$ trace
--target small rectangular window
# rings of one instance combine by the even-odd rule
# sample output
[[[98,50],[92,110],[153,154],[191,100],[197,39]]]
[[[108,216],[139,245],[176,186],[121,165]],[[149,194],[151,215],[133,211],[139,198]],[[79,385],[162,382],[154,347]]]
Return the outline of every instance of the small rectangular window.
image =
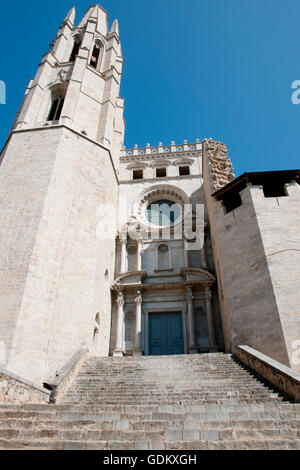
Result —
[[[190,170],[189,166],[180,166],[179,169],[179,175],[181,176],[190,175]]]
[[[166,168],[157,168],[156,171],[156,177],[166,177]]]
[[[143,170],[133,170],[133,180],[142,179],[143,179]]]

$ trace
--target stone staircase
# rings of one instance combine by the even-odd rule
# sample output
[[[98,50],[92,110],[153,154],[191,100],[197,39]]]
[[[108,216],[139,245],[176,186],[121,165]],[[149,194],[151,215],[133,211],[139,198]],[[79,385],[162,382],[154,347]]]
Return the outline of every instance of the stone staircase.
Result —
[[[168,449],[172,450],[219,449],[300,449],[300,405],[288,402],[242,367],[228,354],[215,353],[197,355],[109,358],[92,358],[87,360],[62,403],[57,405],[0,406],[0,449],[64,449],[153,450]]]

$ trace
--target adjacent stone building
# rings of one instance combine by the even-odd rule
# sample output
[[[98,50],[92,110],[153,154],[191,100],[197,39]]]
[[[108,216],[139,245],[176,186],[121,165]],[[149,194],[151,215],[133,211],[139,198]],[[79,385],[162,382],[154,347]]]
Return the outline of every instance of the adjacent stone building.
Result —
[[[89,8],[83,19],[74,26],[75,10],[69,12],[49,50],[40,63],[35,79],[30,81],[22,104],[1,154],[0,181],[0,364],[6,369],[39,385],[52,379],[80,347],[87,346],[92,356],[185,354],[230,350],[242,342],[291,367],[300,369],[293,357],[295,345],[300,338],[299,316],[300,294],[300,259],[299,170],[244,174],[235,180],[225,144],[209,139],[188,143],[129,148],[124,148],[124,101],[119,95],[123,61],[117,20],[109,30],[106,12],[97,4]]]

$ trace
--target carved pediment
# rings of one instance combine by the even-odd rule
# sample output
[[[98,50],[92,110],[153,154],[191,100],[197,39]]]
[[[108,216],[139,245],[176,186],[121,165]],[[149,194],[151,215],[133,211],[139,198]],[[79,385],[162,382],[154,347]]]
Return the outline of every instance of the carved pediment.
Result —
[[[182,165],[192,165],[193,161],[191,159],[185,158],[181,158],[176,160],[172,163],[177,166]]]
[[[157,159],[153,162],[151,164],[152,167],[157,167],[161,166],[166,167],[171,165],[171,162],[169,160],[158,158],[160,159]]]
[[[134,162],[127,166],[127,170],[142,169],[144,169],[148,167],[148,164],[144,162]]]
[[[126,286],[131,285],[142,284],[142,282],[146,277],[146,271],[137,271],[133,272],[130,272],[119,274],[114,281],[112,288],[117,288],[117,286]]]
[[[212,284],[216,281],[215,277],[210,273],[207,270],[199,268],[181,268],[181,273],[187,282],[203,282],[208,283],[208,282]]]

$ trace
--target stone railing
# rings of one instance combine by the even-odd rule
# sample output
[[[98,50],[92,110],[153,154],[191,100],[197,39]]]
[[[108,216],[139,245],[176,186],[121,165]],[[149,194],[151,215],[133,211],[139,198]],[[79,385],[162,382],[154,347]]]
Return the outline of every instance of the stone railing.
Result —
[[[196,150],[201,150],[202,146],[200,141],[198,138],[195,143],[189,143],[185,140],[183,144],[175,144],[174,140],[170,145],[165,146],[162,142],[157,146],[152,146],[148,144],[143,148],[138,148],[137,144],[134,148],[129,149],[123,148],[120,155],[122,157],[128,157],[142,155],[149,155],[171,153],[178,152],[182,152]]]
[[[31,382],[24,379],[0,367],[0,404],[42,404],[49,403],[50,395],[50,391],[42,387],[37,386]]]
[[[88,354],[88,347],[83,347],[76,352],[68,363],[57,373],[54,379],[51,383],[47,383],[43,384],[51,391],[50,399],[50,403],[59,403],[65,395],[67,391],[77,375],[86,359]]]
[[[243,363],[281,391],[293,398],[296,402],[300,402],[300,374],[252,348],[244,345],[235,347],[235,356]]]

